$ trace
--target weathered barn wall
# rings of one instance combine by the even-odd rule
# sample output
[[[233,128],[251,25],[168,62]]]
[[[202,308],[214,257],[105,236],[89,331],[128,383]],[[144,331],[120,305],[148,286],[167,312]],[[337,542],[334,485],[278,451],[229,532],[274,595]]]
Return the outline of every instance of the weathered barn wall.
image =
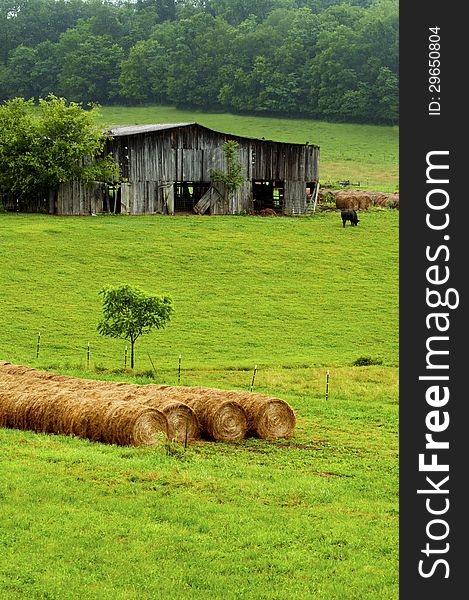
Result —
[[[306,189],[304,181],[290,180],[285,181],[284,195],[285,213],[288,214],[301,214],[307,211],[307,200]]]
[[[253,211],[255,203],[253,188],[255,182],[276,182],[274,186],[283,188],[283,198],[280,210],[287,214],[305,213],[307,209],[306,184],[318,181],[319,148],[311,145],[291,144],[230,135],[214,131],[195,123],[137,126],[122,126],[110,131],[107,149],[121,165],[123,181],[109,202],[108,187],[101,184],[87,185],[74,182],[61,186],[54,202],[53,213],[74,215],[88,214],[111,210],[128,214],[174,214],[177,209],[176,188],[185,182],[190,182],[200,195],[196,197],[193,190],[193,206],[198,206],[203,196],[205,201],[199,206],[201,213],[220,214],[233,214]],[[223,142],[233,140],[239,144],[238,153],[245,179],[238,192],[230,195],[220,183],[212,181],[212,170],[226,170]],[[208,195],[206,191],[213,188]]]
[[[55,198],[50,197],[50,208],[54,202],[54,213],[61,215],[86,215],[95,214],[103,212],[104,185],[98,182],[89,184],[84,184],[78,181],[73,181],[61,185],[55,195]]]

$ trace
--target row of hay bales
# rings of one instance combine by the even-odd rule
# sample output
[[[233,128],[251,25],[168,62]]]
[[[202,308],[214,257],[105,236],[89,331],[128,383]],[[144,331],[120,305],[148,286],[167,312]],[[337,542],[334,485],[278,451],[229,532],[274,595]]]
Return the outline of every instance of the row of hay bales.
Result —
[[[48,372],[0,361],[0,426],[40,432],[73,435],[91,440],[121,445],[153,445],[162,434],[179,441],[191,441],[203,438],[218,441],[236,441],[251,435],[264,439],[283,438],[291,435],[296,424],[296,416],[289,404],[279,398],[250,392],[202,387],[171,386],[151,384],[145,385],[82,379]]]
[[[366,210],[373,206],[399,208],[399,193],[389,193],[348,189],[336,190],[321,188],[318,194],[318,202],[321,203],[327,200],[335,202],[336,209],[345,209]]]

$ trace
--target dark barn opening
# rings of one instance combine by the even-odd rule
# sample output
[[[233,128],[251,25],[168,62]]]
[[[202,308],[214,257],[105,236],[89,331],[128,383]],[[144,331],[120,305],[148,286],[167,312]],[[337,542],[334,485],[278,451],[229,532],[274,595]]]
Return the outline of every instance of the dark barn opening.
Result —
[[[121,189],[119,185],[106,185],[105,188],[105,192],[103,195],[103,212],[107,212],[117,214],[121,214]]]
[[[311,202],[314,198],[316,191],[316,189],[317,183],[313,181],[314,182],[307,182],[306,185],[306,190],[307,202]]]
[[[266,209],[271,209],[278,213],[283,213],[284,207],[284,182],[282,181],[255,180],[252,184],[253,202],[253,207],[255,212],[259,212]]]
[[[193,213],[194,207],[210,187],[210,182],[197,182],[186,181],[182,182],[176,182],[174,186],[174,212],[186,212]]]

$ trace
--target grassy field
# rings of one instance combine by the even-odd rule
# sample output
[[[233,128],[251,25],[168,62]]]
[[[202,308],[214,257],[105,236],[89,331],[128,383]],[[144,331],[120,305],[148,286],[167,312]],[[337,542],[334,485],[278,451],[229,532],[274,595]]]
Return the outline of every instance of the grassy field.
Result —
[[[294,119],[237,115],[180,110],[171,107],[157,106],[135,107],[112,107],[102,107],[102,122],[106,124],[138,124],[168,122],[196,122],[219,131],[252,137],[257,137],[295,143],[309,142],[320,146],[320,180],[322,184],[330,182],[335,185],[339,181],[348,180],[356,187],[377,191],[394,192],[399,190],[398,167],[398,149],[399,128],[395,126],[386,126],[330,123],[306,119]]]
[[[185,368],[207,368],[210,364],[222,369],[262,367],[343,366],[366,354],[389,365],[397,366],[397,258],[398,212],[390,210],[360,212],[360,226],[342,228],[341,216],[334,211],[318,213],[312,218],[214,217],[126,217],[120,216],[71,218],[7,214],[1,217],[1,292],[3,325],[0,335],[2,352],[14,361],[30,361],[35,358],[37,333],[41,332],[40,364],[83,364],[88,341],[91,345],[91,362],[109,368],[123,367],[124,343],[99,336],[96,329],[101,309],[100,289],[107,284],[129,283],[151,291],[172,294],[176,314],[166,330],[142,339],[136,344],[137,368],[151,368],[148,353],[163,373],[177,364],[178,355],[182,354]]]
[[[297,414],[297,428],[292,439],[271,441],[248,439],[233,444],[202,442],[183,447],[123,448],[76,439],[0,429],[0,523],[1,529],[0,598],[128,600],[153,599],[160,595],[173,599],[386,600],[398,597],[398,211],[377,209],[360,213],[360,226],[343,228],[339,214],[328,210],[306,218],[125,216],[71,217],[0,214],[0,359],[86,377],[176,384],[178,356],[182,355],[182,383],[249,389],[254,365],[258,365],[254,390],[274,394],[290,402]],[[99,289],[105,284],[130,283],[152,292],[172,294],[176,315],[165,330],[150,334],[136,342],[136,373],[123,370],[124,342],[101,337],[95,329],[101,314]],[[362,356],[377,364],[364,367],[352,366]],[[329,399],[325,399],[326,370],[330,371]],[[36,360],[37,332],[41,332],[40,354]],[[86,361],[87,342],[91,348],[90,366]]]

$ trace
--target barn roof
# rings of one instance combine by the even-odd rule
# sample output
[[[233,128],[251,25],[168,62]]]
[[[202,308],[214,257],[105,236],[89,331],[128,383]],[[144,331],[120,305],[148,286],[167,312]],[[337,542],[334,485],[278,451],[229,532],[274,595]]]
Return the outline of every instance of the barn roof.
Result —
[[[316,145],[307,143],[303,144],[277,141],[268,139],[245,136],[224,132],[220,132],[209,128],[196,122],[181,122],[179,123],[165,123],[153,124],[131,125],[124,125],[114,126],[106,129],[106,133],[112,137],[116,137],[136,135],[144,133],[149,133],[171,129],[175,129],[183,127],[187,127],[195,125],[211,132],[223,135],[228,135],[234,138],[245,140],[249,140],[271,142],[278,144],[286,144],[296,146],[300,146],[309,145],[314,147]]]
[[[113,137],[132,135],[176,128],[184,127],[197,124],[194,122],[182,122],[180,123],[167,123],[153,124],[131,125],[114,126],[106,131]]]

